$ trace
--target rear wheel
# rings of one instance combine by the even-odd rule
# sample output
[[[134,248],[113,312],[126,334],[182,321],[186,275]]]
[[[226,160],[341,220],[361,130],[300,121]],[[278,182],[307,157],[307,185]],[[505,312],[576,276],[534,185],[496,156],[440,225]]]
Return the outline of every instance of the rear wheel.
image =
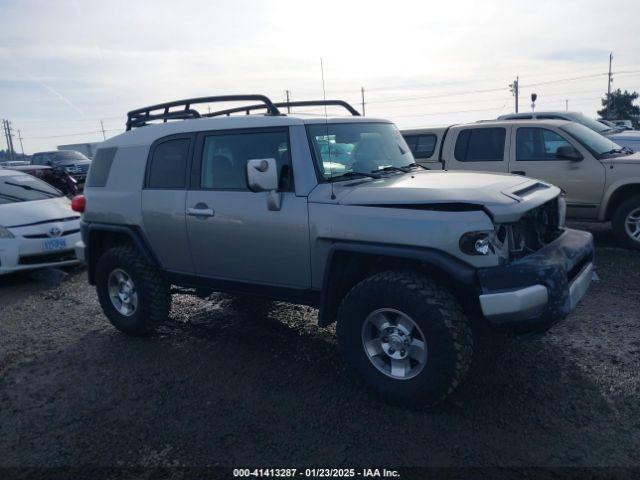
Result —
[[[377,274],[357,284],[347,295],[340,306],[337,329],[338,339],[343,355],[352,368],[375,390],[385,398],[394,402],[412,405],[432,405],[441,401],[459,385],[467,371],[472,357],[473,341],[468,321],[455,298],[444,288],[419,272],[409,271],[390,271]]]
[[[133,247],[122,246],[109,249],[100,258],[96,266],[96,288],[101,306],[105,314],[112,324],[122,332],[133,335],[145,335],[153,332],[158,325],[166,320],[170,311],[171,301],[169,286],[161,272],[145,261]]]
[[[640,249],[640,196],[634,196],[622,203],[616,210],[612,219],[612,225],[613,231],[619,242],[629,248]]]

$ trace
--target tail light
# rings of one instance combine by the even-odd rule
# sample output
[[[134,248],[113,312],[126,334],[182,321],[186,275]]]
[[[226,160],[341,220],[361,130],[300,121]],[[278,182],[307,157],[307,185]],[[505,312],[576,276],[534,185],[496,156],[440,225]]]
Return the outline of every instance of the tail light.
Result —
[[[86,200],[84,196],[85,195],[77,195],[72,199],[71,206],[72,210],[73,210],[80,213],[84,213],[86,205]]]

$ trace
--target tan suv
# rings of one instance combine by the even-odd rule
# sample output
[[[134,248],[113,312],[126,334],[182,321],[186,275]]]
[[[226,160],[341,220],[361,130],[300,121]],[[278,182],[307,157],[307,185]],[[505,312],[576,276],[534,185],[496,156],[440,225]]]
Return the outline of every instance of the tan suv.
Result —
[[[432,169],[486,171],[519,174],[547,181],[562,188],[566,196],[568,218],[602,222],[611,221],[614,234],[627,247],[640,249],[640,155],[625,147],[621,147],[609,139],[578,123],[560,120],[508,120],[483,122],[445,127],[424,128],[401,131],[418,163]]]

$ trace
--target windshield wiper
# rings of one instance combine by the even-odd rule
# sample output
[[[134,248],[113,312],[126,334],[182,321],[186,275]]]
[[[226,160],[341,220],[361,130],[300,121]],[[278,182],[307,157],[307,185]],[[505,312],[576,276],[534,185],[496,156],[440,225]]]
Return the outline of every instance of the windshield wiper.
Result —
[[[352,172],[346,172],[340,175],[331,177],[326,181],[330,182],[342,180],[346,180],[352,178],[362,177],[366,177],[375,179],[379,179],[381,177],[378,175],[374,175],[373,173],[369,173],[350,171]]]
[[[375,170],[370,173],[380,173],[396,171],[404,173],[408,173],[409,170],[406,169],[406,167],[389,166],[376,170]]]
[[[22,202],[23,201],[27,201],[27,199],[7,194],[1,193],[0,192],[0,197],[2,197],[8,199],[12,201]]]
[[[28,185],[24,185],[6,181],[8,182],[3,182],[7,185],[9,185],[22,188],[27,190],[32,191],[38,192],[49,196],[52,197],[59,197],[60,195],[47,191],[32,187]]]
[[[414,168],[419,167],[426,170],[430,170],[428,168],[423,165],[416,162],[410,164],[405,166],[404,168]]]
[[[627,155],[634,153],[635,152],[631,149],[627,147],[623,147],[618,149],[613,149],[609,151],[602,153],[602,155],[628,154]]]

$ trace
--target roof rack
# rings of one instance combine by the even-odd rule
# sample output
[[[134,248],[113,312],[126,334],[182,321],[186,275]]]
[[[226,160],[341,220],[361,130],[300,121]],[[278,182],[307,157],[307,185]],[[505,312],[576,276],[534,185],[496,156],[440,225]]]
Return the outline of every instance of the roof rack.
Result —
[[[212,114],[201,115],[196,109],[190,108],[195,104],[235,101],[260,101],[264,103],[252,107],[267,108],[267,115],[272,115],[276,116],[281,114],[276,105],[267,97],[263,95],[252,94],[250,95],[232,95],[218,96],[194,98],[159,104],[141,108],[128,112],[127,116],[126,129],[128,131],[134,128],[145,126],[150,122],[156,120],[161,120],[165,123],[169,120],[199,118],[206,116],[214,116],[215,112]],[[175,107],[185,107],[181,110],[169,110]]]
[[[278,108],[313,106],[340,106],[345,108],[353,116],[360,116],[360,114],[355,108],[345,101],[339,100],[310,100],[308,101],[278,102],[272,105]],[[209,113],[202,115],[204,117],[210,117],[226,115],[228,116],[233,113],[244,112],[248,115],[254,110],[258,110],[266,108],[266,105],[251,105],[249,106],[232,108]]]

